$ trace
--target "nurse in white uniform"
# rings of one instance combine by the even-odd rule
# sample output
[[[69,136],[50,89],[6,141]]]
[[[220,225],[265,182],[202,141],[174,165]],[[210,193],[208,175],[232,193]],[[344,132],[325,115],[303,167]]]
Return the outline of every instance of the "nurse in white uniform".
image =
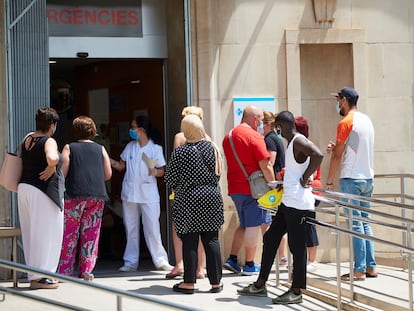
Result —
[[[162,147],[153,141],[155,132],[149,120],[146,116],[138,116],[131,123],[131,127],[129,131],[131,140],[120,155],[121,161],[110,160],[113,168],[119,171],[126,170],[122,185],[121,197],[123,206],[123,221],[125,226],[127,241],[123,258],[124,264],[119,270],[124,272],[129,271],[136,271],[139,263],[140,239],[140,218],[142,217],[143,230],[146,243],[151,255],[154,264],[157,269],[168,271],[173,268],[168,261],[168,256],[162,244],[159,219],[160,215],[160,198],[158,190],[156,178],[164,176],[164,168],[166,164],[163,152]]]

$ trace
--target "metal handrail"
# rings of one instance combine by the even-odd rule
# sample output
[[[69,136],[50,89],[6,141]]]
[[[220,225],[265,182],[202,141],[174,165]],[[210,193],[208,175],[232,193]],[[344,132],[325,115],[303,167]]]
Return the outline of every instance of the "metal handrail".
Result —
[[[20,271],[44,275],[58,280],[76,284],[82,286],[95,289],[107,293],[116,295],[117,301],[117,310],[122,311],[122,297],[137,299],[150,303],[161,305],[171,309],[195,311],[199,311],[199,309],[168,301],[163,301],[153,297],[127,291],[103,285],[90,282],[86,282],[73,277],[59,274],[13,262],[6,260],[0,259],[0,267],[11,268]],[[87,310],[76,306],[67,304],[54,300],[42,298],[40,300],[39,297],[8,288],[0,287],[0,291],[9,292],[17,295],[47,303],[71,310]]]
[[[330,224],[316,220],[312,218],[305,217],[304,221],[320,226],[327,227],[339,233],[345,233],[351,237],[354,236],[368,240],[381,243],[400,248],[408,254],[408,270],[409,306],[408,310],[413,311],[413,290],[412,277],[413,267],[412,260],[414,252],[411,241],[411,233],[414,222],[414,220],[405,218],[403,212],[401,217],[372,209],[354,205],[343,201],[345,199],[350,201],[355,200],[397,207],[403,210],[414,210],[414,206],[403,203],[392,202],[369,197],[360,196],[351,194],[329,191],[322,189],[314,189],[322,194],[316,197],[326,203],[332,204],[335,208],[335,225]],[[403,244],[392,242],[388,240],[384,240],[373,236],[369,236],[341,227],[339,218],[344,216],[340,214],[339,208],[344,206],[348,208],[363,211],[400,222],[402,225],[396,225],[365,218],[362,221],[378,224],[388,228],[399,229],[405,238]],[[337,277],[337,309],[341,310],[342,301],[340,276],[340,241],[339,234],[337,234],[336,251]],[[354,296],[353,279],[353,260],[350,260],[350,283],[351,301]],[[361,218],[353,216],[351,211],[347,216],[350,224],[354,220],[362,220]],[[352,238],[350,238],[349,248],[350,252],[350,258],[353,258]],[[324,208],[319,207],[315,208],[317,212],[325,212]],[[409,176],[414,178],[414,175]]]

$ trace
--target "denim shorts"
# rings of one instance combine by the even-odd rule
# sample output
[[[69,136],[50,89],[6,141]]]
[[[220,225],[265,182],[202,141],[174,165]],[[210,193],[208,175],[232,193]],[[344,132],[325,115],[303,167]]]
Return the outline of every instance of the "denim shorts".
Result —
[[[241,228],[251,227],[255,227],[259,226],[263,224],[269,224],[271,221],[271,217],[269,212],[262,209],[258,206],[257,200],[251,197],[251,195],[239,194],[232,194],[231,197],[236,207],[238,214]]]

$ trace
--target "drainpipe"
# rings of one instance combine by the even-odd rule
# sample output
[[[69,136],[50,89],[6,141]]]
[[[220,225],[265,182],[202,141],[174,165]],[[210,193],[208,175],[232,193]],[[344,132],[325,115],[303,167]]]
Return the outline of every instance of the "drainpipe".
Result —
[[[191,0],[184,0],[184,24],[185,46],[185,52],[186,74],[186,102],[187,106],[191,106],[193,101],[193,96],[192,73],[192,52],[191,45],[192,47],[191,32]]]

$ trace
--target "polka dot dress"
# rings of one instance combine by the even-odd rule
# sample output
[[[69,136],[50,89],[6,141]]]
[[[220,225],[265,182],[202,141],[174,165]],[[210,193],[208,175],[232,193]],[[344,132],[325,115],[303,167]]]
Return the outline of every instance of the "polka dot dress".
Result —
[[[223,200],[218,182],[220,177],[215,174],[215,161],[214,148],[210,142],[206,141],[202,141],[195,143],[188,143],[175,149],[167,165],[165,176],[165,180],[171,189],[175,189],[175,194],[172,215],[176,230],[178,234],[185,234],[193,232],[203,232],[219,230],[224,222],[223,205]]]

